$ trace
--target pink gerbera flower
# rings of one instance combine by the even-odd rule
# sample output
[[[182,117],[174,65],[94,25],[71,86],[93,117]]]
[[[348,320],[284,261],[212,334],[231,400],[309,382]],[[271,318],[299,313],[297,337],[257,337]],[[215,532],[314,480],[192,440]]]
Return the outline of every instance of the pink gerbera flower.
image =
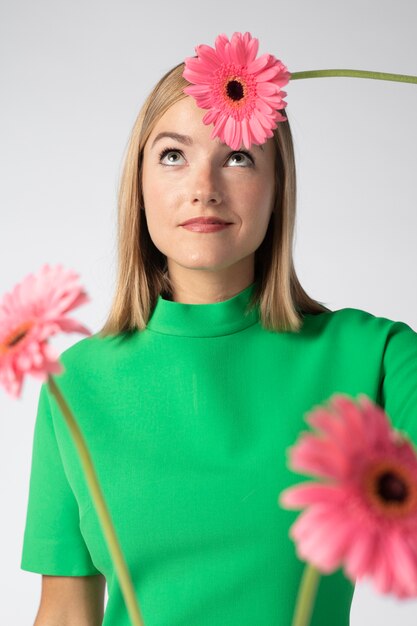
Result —
[[[54,349],[47,343],[47,339],[58,332],[77,332],[90,335],[90,331],[78,322],[65,316],[69,311],[90,300],[78,282],[78,275],[72,271],[66,271],[60,266],[52,268],[46,263],[37,275],[30,274],[8,294],[5,295],[0,305],[0,382],[12,396],[17,397],[21,394],[22,382],[25,374],[30,374],[45,381],[50,373],[60,373],[63,369],[58,360],[58,356]]]
[[[242,141],[248,150],[252,143],[261,144],[271,137],[277,121],[286,121],[286,117],[278,110],[287,106],[283,98],[287,93],[281,89],[288,83],[291,75],[283,63],[270,54],[265,54],[256,59],[258,48],[258,39],[252,37],[248,31],[244,34],[235,31],[230,42],[224,33],[216,37],[214,49],[207,45],[199,45],[195,48],[198,58],[189,57],[185,59],[184,78],[193,84],[183,89],[185,93],[194,97],[198,106],[209,111],[202,119],[205,124],[215,123],[211,138],[218,137],[233,149],[240,148]]]
[[[296,544],[298,556],[327,574],[341,566],[352,580],[368,576],[372,578],[377,589],[383,593],[391,592],[401,598],[417,596],[417,456],[411,441],[391,427],[389,419],[383,410],[362,393],[356,403],[341,393],[332,397],[329,408],[318,407],[305,418],[319,433],[303,433],[298,443],[291,449],[290,465],[293,470],[326,478],[326,482],[316,483],[308,482],[287,489],[280,494],[279,503],[288,508],[308,507],[298,518],[289,531]]]

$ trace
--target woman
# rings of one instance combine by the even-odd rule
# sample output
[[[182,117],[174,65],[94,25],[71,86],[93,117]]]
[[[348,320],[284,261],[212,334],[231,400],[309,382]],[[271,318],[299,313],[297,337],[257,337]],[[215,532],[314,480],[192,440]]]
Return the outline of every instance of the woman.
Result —
[[[202,122],[203,112],[183,90],[189,83],[182,77],[184,63],[165,74],[147,99],[134,126],[125,161],[119,199],[119,262],[117,290],[109,317],[101,332],[78,342],[60,357],[66,371],[58,378],[85,435],[128,564],[146,626],[229,626],[290,624],[303,566],[287,533],[296,515],[277,506],[278,493],[299,479],[286,468],[286,450],[303,427],[304,413],[337,391],[353,395],[364,393],[380,403],[395,420],[395,426],[417,435],[409,410],[416,398],[417,335],[408,326],[351,307],[333,312],[307,295],[296,277],[292,256],[296,195],[294,158],[289,122],[280,122],[270,139],[249,149],[233,150],[210,135],[211,128]],[[106,626],[128,626],[129,619],[74,448],[56,404],[44,384],[41,391],[35,432],[30,490],[21,569],[43,574],[42,597],[35,625],[95,626],[102,623]],[[321,579],[311,626],[347,626],[354,586],[340,571]],[[107,581],[109,596],[104,614],[104,586]]]

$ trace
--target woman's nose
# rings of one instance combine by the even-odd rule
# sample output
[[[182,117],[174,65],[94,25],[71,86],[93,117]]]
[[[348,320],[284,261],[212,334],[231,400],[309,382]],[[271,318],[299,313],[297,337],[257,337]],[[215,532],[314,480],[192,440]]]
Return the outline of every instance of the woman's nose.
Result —
[[[222,200],[222,193],[220,188],[220,184],[213,170],[213,166],[206,162],[201,166],[197,168],[192,183],[190,191],[191,193],[191,200],[193,204],[219,204]]]

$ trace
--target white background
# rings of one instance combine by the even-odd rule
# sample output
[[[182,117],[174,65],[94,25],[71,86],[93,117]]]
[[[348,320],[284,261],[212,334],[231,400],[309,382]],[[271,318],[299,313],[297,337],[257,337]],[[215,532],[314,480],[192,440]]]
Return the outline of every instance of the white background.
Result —
[[[59,263],[78,272],[92,300],[75,315],[95,333],[105,321],[114,287],[115,258],[116,193],[123,155],[134,119],[149,90],[167,70],[194,53],[194,46],[202,42],[213,46],[216,34],[248,30],[261,41],[259,53],[270,52],[283,61],[291,72],[313,69],[350,68],[417,75],[416,4],[413,0],[360,0],[246,1],[176,2],[24,0],[2,1],[0,21],[1,109],[0,287],[2,295],[29,273],[38,271],[43,263]],[[355,307],[417,327],[416,261],[417,199],[416,179],[417,85],[349,78],[324,78],[292,81],[288,86],[287,109],[295,140],[299,192],[295,252],[296,271],[307,292],[330,308]],[[41,576],[19,570],[27,501],[34,420],[40,384],[34,378],[26,381],[21,399],[16,401],[0,391],[1,572],[0,624],[32,625],[39,602]],[[417,602],[377,596],[370,583],[359,583],[355,590],[350,623],[357,626],[401,624],[407,626],[417,623]],[[60,351],[83,338],[79,334],[56,338],[53,343]]]

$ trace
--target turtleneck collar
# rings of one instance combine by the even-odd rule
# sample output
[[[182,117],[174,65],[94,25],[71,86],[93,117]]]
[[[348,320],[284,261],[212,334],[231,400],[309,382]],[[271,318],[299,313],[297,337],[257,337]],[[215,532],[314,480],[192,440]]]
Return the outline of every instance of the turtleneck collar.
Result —
[[[193,337],[211,337],[227,335],[238,332],[256,323],[259,319],[259,310],[257,305],[249,313],[246,310],[255,287],[255,282],[231,298],[220,302],[200,304],[189,304],[176,302],[166,299],[161,295],[159,296],[151,316],[146,327],[150,330],[165,334]]]

